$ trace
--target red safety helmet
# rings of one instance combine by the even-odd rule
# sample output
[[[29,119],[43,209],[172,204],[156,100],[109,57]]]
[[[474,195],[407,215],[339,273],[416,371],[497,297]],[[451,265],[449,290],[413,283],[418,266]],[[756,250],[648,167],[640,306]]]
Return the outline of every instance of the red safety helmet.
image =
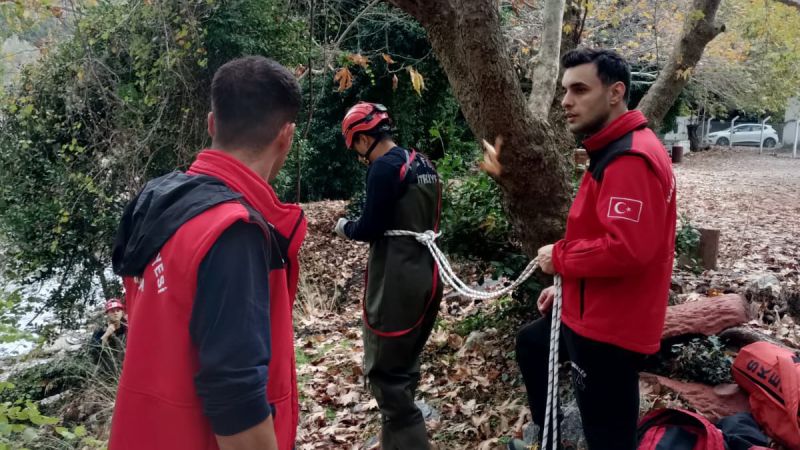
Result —
[[[348,110],[342,122],[342,134],[345,140],[345,144],[348,149],[352,148],[353,138],[356,133],[374,131],[391,131],[391,120],[389,116],[387,108],[382,104],[363,102],[359,102]]]
[[[117,298],[112,298],[105,303],[105,312],[107,312],[113,309],[118,308],[122,309],[124,311],[125,307],[121,300]]]

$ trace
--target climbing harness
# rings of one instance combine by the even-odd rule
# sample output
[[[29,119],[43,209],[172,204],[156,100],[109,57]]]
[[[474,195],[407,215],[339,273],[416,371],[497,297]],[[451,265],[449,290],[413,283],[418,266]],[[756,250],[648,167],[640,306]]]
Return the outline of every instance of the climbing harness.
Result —
[[[389,230],[383,234],[388,237],[413,237],[420,243],[428,248],[439,269],[439,274],[443,282],[449,285],[461,295],[468,298],[487,300],[507,295],[527,280],[533,273],[538,266],[538,260],[534,259],[528,264],[519,277],[507,286],[496,290],[488,291],[476,290],[466,285],[454,272],[448,260],[435,242],[441,233],[430,230],[421,233],[403,230]],[[555,296],[552,308],[548,369],[548,385],[542,450],[557,448],[558,430],[558,391],[559,363],[558,359],[562,304],[562,280],[560,275],[556,274],[554,278]],[[551,427],[552,431],[552,446],[548,445]]]

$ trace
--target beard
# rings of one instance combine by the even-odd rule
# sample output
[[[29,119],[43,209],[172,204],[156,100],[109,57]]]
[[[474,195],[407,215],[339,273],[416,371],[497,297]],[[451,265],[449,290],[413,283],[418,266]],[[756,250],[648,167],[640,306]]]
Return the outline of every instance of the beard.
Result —
[[[567,126],[572,133],[581,136],[590,136],[600,131],[608,120],[609,114],[605,113],[594,117],[589,121],[585,123],[578,123]]]

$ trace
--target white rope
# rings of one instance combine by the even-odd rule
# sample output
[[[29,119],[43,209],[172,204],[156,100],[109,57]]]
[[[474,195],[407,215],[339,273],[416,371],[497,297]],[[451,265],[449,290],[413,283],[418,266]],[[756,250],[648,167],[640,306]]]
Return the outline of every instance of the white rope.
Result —
[[[469,298],[486,300],[500,297],[508,294],[514,290],[528,279],[533,273],[538,266],[538,261],[535,259],[528,264],[519,277],[508,286],[496,290],[488,291],[475,289],[469,286],[460,279],[458,277],[453,270],[447,258],[434,241],[442,234],[429,230],[422,233],[400,230],[390,230],[385,232],[385,236],[396,237],[413,237],[419,242],[427,247],[439,267],[439,272],[443,281],[463,296]]]
[[[558,436],[558,419],[557,415],[558,405],[559,352],[559,342],[561,321],[562,299],[562,283],[561,276],[556,274],[554,278],[555,293],[555,297],[552,308],[550,343],[548,369],[548,388],[545,412],[545,419],[543,435],[543,450],[549,449],[554,450],[557,448]],[[549,443],[550,425],[551,421],[553,430],[552,447]]]
[[[429,230],[422,233],[402,230],[390,230],[385,232],[385,236],[394,237],[412,237],[427,247],[439,267],[439,272],[443,281],[462,295],[469,298],[486,300],[503,296],[511,292],[527,280],[533,273],[538,266],[538,260],[534,259],[526,267],[518,278],[506,287],[492,291],[484,291],[473,289],[456,276],[447,258],[434,241],[442,234]],[[551,424],[553,429],[552,450],[557,449],[558,429],[558,422],[557,411],[558,407],[559,349],[559,341],[561,322],[562,296],[562,283],[561,276],[556,274],[554,279],[555,295],[552,310],[550,337],[550,348],[548,366],[548,386],[545,415],[542,450],[546,450],[548,446]]]

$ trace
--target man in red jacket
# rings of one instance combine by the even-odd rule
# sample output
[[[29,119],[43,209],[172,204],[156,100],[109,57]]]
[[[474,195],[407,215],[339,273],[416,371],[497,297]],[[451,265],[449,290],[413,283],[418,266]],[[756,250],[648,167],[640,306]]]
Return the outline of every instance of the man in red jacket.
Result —
[[[293,74],[276,62],[262,57],[246,57],[229,62],[218,69],[211,84],[212,110],[207,120],[213,148],[201,152],[187,172],[174,172],[150,181],[124,211],[113,251],[114,272],[124,277],[129,321],[127,348],[114,412],[109,449],[113,450],[293,450],[298,418],[298,408],[292,326],[292,308],[298,280],[298,252],[307,228],[300,207],[281,204],[267,182],[278,173],[292,145],[301,92]]]
[[[636,429],[639,409],[638,366],[643,356],[658,351],[665,316],[673,263],[676,216],[675,181],[666,151],[639,110],[628,111],[630,68],[616,52],[606,50],[578,49],[563,55],[562,62],[565,69],[562,84],[567,91],[562,102],[570,131],[585,137],[583,144],[590,156],[590,164],[569,213],[565,238],[539,250],[539,265],[545,273],[562,275],[563,297],[560,357],[571,360],[572,378],[589,450],[632,450],[636,448]],[[555,293],[554,287],[549,287],[539,296],[538,307],[544,317],[522,328],[517,338],[516,355],[526,386],[534,422],[542,427],[546,399],[551,309]],[[510,449],[525,448],[519,440],[509,444]]]

